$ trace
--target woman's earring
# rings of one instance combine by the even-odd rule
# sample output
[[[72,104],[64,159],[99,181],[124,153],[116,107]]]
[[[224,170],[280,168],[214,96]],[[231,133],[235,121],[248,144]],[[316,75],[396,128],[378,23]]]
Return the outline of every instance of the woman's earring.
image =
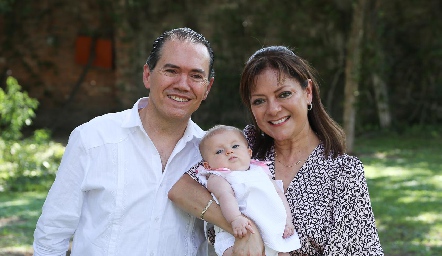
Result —
[[[261,136],[264,137],[265,136],[264,132],[261,131]]]
[[[311,102],[309,105],[308,103],[308,108],[306,108],[310,111],[311,109],[312,111],[313,105]]]

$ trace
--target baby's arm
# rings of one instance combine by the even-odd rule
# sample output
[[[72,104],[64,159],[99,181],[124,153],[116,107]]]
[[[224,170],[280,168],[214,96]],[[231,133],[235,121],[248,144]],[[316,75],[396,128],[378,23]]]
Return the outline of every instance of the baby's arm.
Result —
[[[241,214],[237,201],[235,197],[234,192],[229,183],[222,177],[213,174],[209,176],[207,183],[207,189],[214,194],[219,202],[223,215],[228,222],[231,223],[233,231],[233,235],[240,238],[244,237],[247,233],[247,229],[252,233],[254,233],[253,229],[249,220]]]
[[[276,181],[272,179],[269,177],[271,180],[276,190],[284,205],[286,212],[287,217],[286,219],[286,223],[283,235],[283,238],[285,238],[289,237],[294,234],[294,226],[292,221],[292,217],[290,207],[286,198],[283,192],[279,186],[277,185]]]

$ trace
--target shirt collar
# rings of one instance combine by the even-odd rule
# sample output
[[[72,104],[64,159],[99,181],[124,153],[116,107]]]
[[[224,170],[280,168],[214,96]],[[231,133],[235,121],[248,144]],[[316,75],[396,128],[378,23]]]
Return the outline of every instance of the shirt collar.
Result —
[[[148,102],[148,97],[144,97],[139,99],[129,111],[125,119],[122,124],[122,128],[140,127],[140,129],[144,129],[141,120],[139,113],[139,110],[147,106]],[[201,128],[190,119],[189,120],[186,129],[184,133],[183,138],[186,142],[196,139],[199,141],[205,133]]]

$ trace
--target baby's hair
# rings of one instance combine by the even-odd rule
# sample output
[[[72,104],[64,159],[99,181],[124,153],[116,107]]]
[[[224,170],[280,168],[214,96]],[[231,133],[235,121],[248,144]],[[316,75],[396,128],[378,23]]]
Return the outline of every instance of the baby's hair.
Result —
[[[200,142],[199,147],[201,154],[203,154],[204,150],[205,144],[207,140],[215,135],[219,134],[226,131],[234,131],[238,133],[244,140],[245,144],[248,145],[247,139],[246,138],[241,129],[238,128],[233,126],[223,125],[215,125],[207,131],[205,135],[202,138]]]

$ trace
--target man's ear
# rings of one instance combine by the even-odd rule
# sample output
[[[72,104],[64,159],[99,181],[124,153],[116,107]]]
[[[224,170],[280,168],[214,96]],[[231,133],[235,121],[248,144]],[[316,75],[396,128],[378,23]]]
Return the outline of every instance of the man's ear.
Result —
[[[209,84],[207,86],[206,91],[203,98],[204,101],[207,97],[213,84],[214,80],[213,76],[211,79],[210,77]]]
[[[150,89],[150,81],[151,71],[148,65],[146,63],[143,68],[143,82],[146,89]]]

